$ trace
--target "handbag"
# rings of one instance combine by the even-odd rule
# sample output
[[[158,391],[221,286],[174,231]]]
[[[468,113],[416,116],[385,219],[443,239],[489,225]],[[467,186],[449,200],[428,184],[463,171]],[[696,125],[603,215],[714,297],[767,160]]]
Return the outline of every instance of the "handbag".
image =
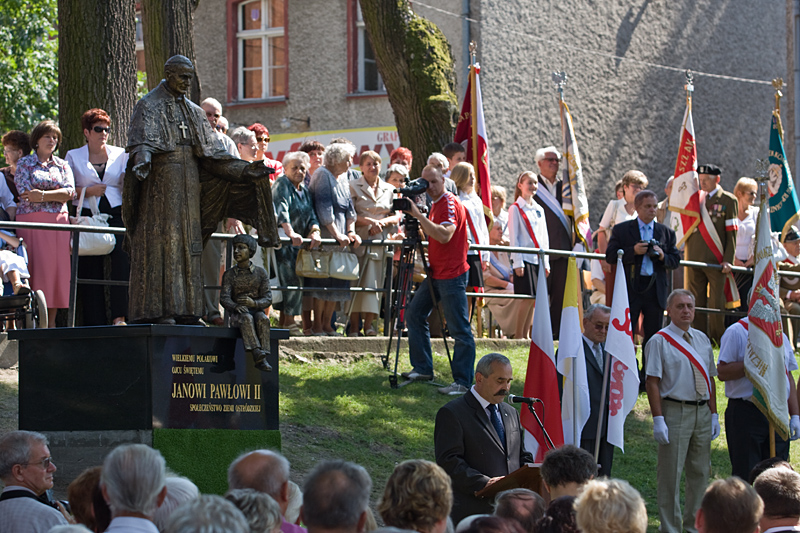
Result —
[[[330,277],[342,280],[355,281],[359,279],[359,264],[358,257],[353,253],[345,251],[332,251],[331,256],[329,270]]]
[[[116,244],[116,239],[114,235],[109,233],[80,232],[78,256],[99,256],[106,255],[112,252]],[[86,188],[82,188],[76,215],[75,217],[70,217],[70,224],[77,225],[99,227],[109,227],[108,221],[110,215],[99,212],[96,198],[90,198],[90,208],[92,213],[92,217],[81,216],[84,200]]]
[[[269,278],[269,283],[272,295],[272,304],[282,303],[283,299],[283,295],[281,290],[273,290],[273,287],[281,286],[278,274],[276,256],[274,248],[269,248],[266,260],[266,268]],[[272,274],[273,267],[275,272],[274,278]]]
[[[295,271],[298,276],[321,279],[329,277],[329,272],[330,252],[315,250],[310,250],[303,248],[298,253],[295,267]]]

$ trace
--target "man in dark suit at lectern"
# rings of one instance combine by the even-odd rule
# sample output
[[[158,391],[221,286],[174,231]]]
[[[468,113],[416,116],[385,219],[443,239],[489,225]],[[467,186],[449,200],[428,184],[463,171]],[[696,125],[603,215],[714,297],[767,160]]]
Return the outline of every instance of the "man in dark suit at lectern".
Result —
[[[668,272],[677,268],[680,262],[680,254],[676,247],[676,236],[674,231],[666,226],[655,222],[657,207],[657,198],[655,192],[648,190],[642,190],[636,195],[634,203],[638,218],[614,225],[606,252],[606,261],[613,266],[617,266],[617,250],[623,250],[622,260],[627,280],[631,322],[635,326],[638,322],[640,313],[643,317],[643,348],[648,340],[662,328],[664,315],[667,304],[667,298],[671,290]],[[642,366],[639,372],[641,391],[645,382],[645,358],[642,352]]]
[[[604,398],[602,392],[605,361],[608,355],[605,351],[605,344],[610,318],[610,308],[600,304],[593,304],[585,310],[583,318],[583,344],[589,390],[591,413],[581,433],[580,447],[594,456],[597,437],[598,420],[603,409],[602,426],[600,430],[600,444],[597,462],[600,464],[599,475],[610,477],[613,462],[614,446],[607,442],[609,389],[607,384]]]
[[[508,394],[512,375],[512,367],[507,357],[493,352],[481,358],[476,367],[475,384],[467,393],[443,406],[437,413],[434,434],[436,462],[447,472],[452,481],[454,501],[451,516],[456,525],[464,517],[474,514],[492,514],[492,500],[475,497],[475,493],[533,460],[532,454],[525,450],[518,411],[503,401]]]

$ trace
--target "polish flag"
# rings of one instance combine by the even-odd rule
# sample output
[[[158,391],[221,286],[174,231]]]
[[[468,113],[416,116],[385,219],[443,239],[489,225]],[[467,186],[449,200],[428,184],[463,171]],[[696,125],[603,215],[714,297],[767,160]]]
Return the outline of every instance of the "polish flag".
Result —
[[[605,350],[611,357],[609,383],[608,443],[619,447],[624,453],[624,424],[628,415],[633,408],[638,398],[639,380],[636,357],[636,352],[633,340],[627,285],[621,257],[618,256],[613,298]]]
[[[528,364],[523,395],[542,399],[542,403],[535,404],[536,411],[555,447],[561,447],[564,443],[556,366],[545,271],[540,267],[537,279],[536,299]],[[526,406],[521,411],[521,422],[524,429],[525,448],[534,455],[534,462],[541,463],[548,449],[548,445],[539,425]]]

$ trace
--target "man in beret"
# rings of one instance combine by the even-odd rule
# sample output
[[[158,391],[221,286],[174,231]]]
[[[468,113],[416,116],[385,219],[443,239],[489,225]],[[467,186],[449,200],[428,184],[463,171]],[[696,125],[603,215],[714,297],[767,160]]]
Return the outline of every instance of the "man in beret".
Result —
[[[686,240],[685,255],[687,260],[711,264],[720,265],[722,269],[686,268],[686,287],[694,294],[696,306],[722,310],[726,308],[725,280],[731,269],[734,257],[738,224],[738,203],[734,195],[723,190],[720,185],[721,169],[715,165],[708,164],[698,167],[701,201],[705,195],[705,206],[712,224],[706,226],[711,239],[720,243],[722,256],[720,260],[697,227]],[[707,333],[710,339],[719,343],[724,329],[724,315],[697,313],[693,327]]]

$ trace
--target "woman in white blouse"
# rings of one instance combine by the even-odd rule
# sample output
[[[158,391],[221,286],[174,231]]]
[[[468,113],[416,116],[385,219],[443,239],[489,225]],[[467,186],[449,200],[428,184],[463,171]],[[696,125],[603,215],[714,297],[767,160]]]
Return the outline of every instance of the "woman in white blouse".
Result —
[[[759,208],[753,205],[757,196],[758,185],[752,178],[743,177],[738,180],[733,190],[738,202],[738,226],[734,262],[734,266],[752,267],[754,263],[754,247],[756,224]],[[746,308],[749,293],[753,279],[752,274],[738,272],[734,274],[742,305]]]
[[[533,199],[538,187],[538,181],[534,172],[527,171],[520,174],[515,185],[514,201],[509,208],[508,234],[511,247],[521,247],[549,249],[549,241],[544,213],[541,207]],[[539,272],[539,256],[534,253],[511,252],[511,263],[514,270],[513,281],[514,293],[536,296],[536,278]],[[535,300],[525,300],[527,307],[520,305],[520,313],[525,312],[526,320],[519,320],[513,337],[517,339],[529,337],[532,323]],[[549,257],[544,254],[543,259],[545,275],[549,275],[550,270]]]
[[[93,204],[99,212],[111,215],[108,221],[111,227],[124,227],[122,219],[122,191],[128,157],[123,148],[107,144],[110,130],[110,116],[101,109],[90,109],[81,116],[81,123],[87,144],[67,152],[66,159],[72,170],[75,180],[77,198],[85,191],[82,215],[91,217]],[[104,285],[79,285],[77,290],[83,305],[83,325],[107,325]],[[123,235],[116,235],[116,245],[110,256],[110,280],[129,281],[130,259],[122,247]],[[125,325],[128,303],[127,286],[110,286],[110,300],[109,304],[113,325]],[[104,280],[104,266],[105,256],[80,256],[78,277],[85,279]],[[73,200],[74,205],[78,206],[78,200]]]
[[[638,216],[634,205],[634,201],[637,193],[642,190],[647,188],[648,184],[648,179],[643,173],[637,170],[631,170],[625,173],[621,181],[623,194],[621,199],[612,200],[608,205],[601,220],[597,231],[598,253],[605,254],[607,243],[614,225],[618,223],[634,219]],[[607,268],[607,263],[603,261],[604,271],[609,272],[611,267]]]
[[[451,177],[459,191],[459,199],[465,208],[467,219],[468,240],[471,245],[489,245],[489,234],[485,218],[484,207],[480,197],[475,193],[475,173],[473,165],[469,163],[463,162],[456,165],[451,172]],[[468,275],[467,287],[484,287],[483,272],[488,268],[490,256],[488,251],[480,251],[469,249],[467,258],[470,268]]]

